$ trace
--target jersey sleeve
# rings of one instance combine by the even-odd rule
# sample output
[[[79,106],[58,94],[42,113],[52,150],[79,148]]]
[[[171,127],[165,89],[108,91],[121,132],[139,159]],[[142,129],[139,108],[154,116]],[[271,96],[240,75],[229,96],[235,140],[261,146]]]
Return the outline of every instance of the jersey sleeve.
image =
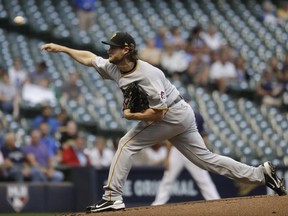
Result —
[[[108,59],[105,59],[101,57],[97,56],[98,57],[95,57],[92,61],[93,66],[103,79],[108,79],[113,80],[113,78],[109,72],[109,67],[111,67],[111,64]]]

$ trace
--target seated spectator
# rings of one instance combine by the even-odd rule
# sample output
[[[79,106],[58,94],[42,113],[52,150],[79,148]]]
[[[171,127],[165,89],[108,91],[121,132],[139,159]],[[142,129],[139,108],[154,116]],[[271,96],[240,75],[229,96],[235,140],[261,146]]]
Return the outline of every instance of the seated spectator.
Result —
[[[4,158],[2,153],[0,150],[0,182],[5,181],[7,181],[6,174],[5,166],[4,162]]]
[[[187,74],[191,80],[194,84],[206,87],[208,83],[210,66],[209,62],[205,61],[205,58],[203,58],[203,53],[198,53],[196,54],[195,54],[190,62],[187,70]]]
[[[161,66],[160,65],[161,53],[161,49],[160,49],[155,46],[155,42],[153,38],[148,38],[146,42],[146,46],[139,51],[139,58],[144,61],[146,61],[151,64],[157,67]]]
[[[230,63],[234,63],[236,58],[237,58],[237,55],[234,49],[227,44],[226,44],[222,46],[220,50],[216,51],[218,52],[218,54],[222,52],[226,53],[227,57],[227,61],[232,62]]]
[[[49,126],[51,135],[54,135],[57,131],[59,127],[59,124],[57,120],[53,115],[51,106],[47,105],[44,105],[42,108],[41,114],[38,116],[34,118],[32,126],[33,129],[39,129],[40,124],[43,122],[47,122]]]
[[[0,83],[2,83],[3,79],[3,75],[7,73],[8,73],[6,69],[5,71],[5,68],[0,65]]]
[[[0,109],[0,150],[4,145],[4,137],[6,134],[8,130],[8,127],[7,122],[4,115],[2,111]]]
[[[280,20],[280,22],[285,23],[288,21],[288,2],[286,1],[282,1],[281,3],[280,1],[280,6],[277,10],[277,16]]]
[[[94,147],[91,149],[86,149],[86,151],[85,151],[88,155],[91,162],[91,165],[96,168],[98,168],[109,167],[112,161],[114,154],[112,150],[108,148],[106,144],[106,140],[103,138],[98,137],[96,141],[95,147]]]
[[[8,72],[11,84],[15,86],[17,89],[21,89],[23,86],[27,81],[27,73],[25,69],[23,69],[22,64],[22,62],[20,58],[15,58],[13,64],[8,70]]]
[[[40,85],[41,80],[46,79],[47,79],[50,84],[51,80],[51,77],[47,69],[46,63],[44,61],[40,61],[42,62],[37,63],[36,69],[35,71],[30,73],[29,75],[29,79],[30,83],[37,85]]]
[[[288,53],[286,53],[285,56],[282,66],[282,71],[284,68],[288,68]]]
[[[89,158],[88,156],[84,151],[85,146],[85,142],[84,137],[80,134],[78,134],[76,138],[70,144],[67,148],[63,149],[62,156],[62,164],[64,165],[75,166],[79,166],[83,167],[91,165],[90,164]]]
[[[54,107],[57,103],[57,96],[55,90],[50,84],[48,78],[44,78],[40,80],[38,85],[27,83],[23,86],[22,91],[22,100],[29,103],[37,106],[45,104],[49,104]]]
[[[208,47],[211,50],[216,51],[220,49],[224,44],[224,43],[218,32],[217,27],[214,25],[210,25],[206,34],[206,32],[203,33],[202,37],[205,43]]]
[[[273,25],[277,25],[278,23],[278,19],[276,13],[275,8],[271,1],[266,1],[268,0],[264,1],[262,5],[263,11],[263,12],[260,16],[260,21],[264,23],[264,24]]]
[[[282,85],[278,82],[273,80],[273,75],[272,71],[268,68],[266,68],[263,73],[261,78],[256,88],[256,95],[261,98],[261,103],[264,105],[269,106],[280,107],[281,105],[281,93],[283,90],[283,85]]]
[[[66,109],[62,108],[61,108],[60,112],[56,115],[58,116],[56,117],[59,124],[60,130],[59,128],[60,132],[65,126],[66,128],[67,123],[71,120],[68,114]]]
[[[158,165],[162,165],[166,157],[166,152],[167,150],[163,142],[159,142],[149,148],[144,149],[144,150],[146,154],[148,159],[147,161],[147,165],[154,166]]]
[[[283,67],[282,81],[281,79],[282,87],[282,100],[284,111],[288,112],[288,67],[284,68]]]
[[[247,69],[245,60],[241,57],[240,56],[235,59],[235,65],[237,76],[237,81],[235,82],[242,83],[248,83],[250,79],[250,75]]]
[[[169,44],[174,46],[176,50],[184,50],[186,45],[185,39],[184,38],[182,34],[181,28],[178,26],[173,26],[170,31],[171,33],[171,37],[170,35],[168,42],[169,40]]]
[[[46,122],[42,122],[39,127],[39,129],[41,136],[40,142],[46,146],[49,150],[49,151],[51,158],[52,156],[53,164],[59,164],[60,160],[61,162],[61,158],[60,143],[54,138],[55,137],[51,135],[49,126]]]
[[[31,133],[31,143],[27,145],[24,149],[25,156],[27,161],[30,166],[37,168],[41,170],[41,177],[39,181],[46,182],[59,182],[63,180],[64,176],[62,172],[57,170],[55,170],[53,163],[53,159],[50,154],[49,149],[42,143],[41,142],[41,135],[39,130],[32,130]]]
[[[202,37],[202,27],[200,26],[196,26],[192,28],[192,29],[189,36],[186,41],[186,51],[193,56],[196,54],[201,53],[202,53],[204,57],[206,55],[209,53],[209,49],[204,40]]]
[[[229,83],[230,82],[237,79],[237,72],[234,64],[229,61],[228,60],[227,52],[219,51],[219,59],[211,65],[209,76],[211,83],[216,85],[216,87],[219,91],[223,93],[226,92],[226,88]]]
[[[162,26],[162,27],[158,29],[157,34],[155,38],[155,47],[161,50],[165,49],[166,47],[169,43],[169,36],[168,32],[169,33],[166,27],[164,26]]]
[[[266,67],[269,67],[273,75],[274,79],[278,80],[276,81],[281,81],[282,79],[282,69],[280,65],[280,63],[276,57],[273,57],[269,59],[268,66]]]
[[[39,181],[40,177],[41,174],[39,169],[35,168],[31,168],[26,162],[24,153],[22,149],[16,146],[16,137],[14,133],[7,133],[5,137],[5,145],[1,150],[2,153],[4,158],[4,165],[5,169],[4,173],[6,180],[21,182],[25,181]]]
[[[71,143],[72,142],[77,138],[78,134],[78,127],[75,121],[73,120],[69,120],[66,126],[67,127],[62,128],[61,132],[60,133],[60,140],[61,148],[64,149],[68,147]]]
[[[177,80],[181,79],[181,77],[186,71],[188,67],[188,62],[186,56],[186,52],[183,50],[176,50],[174,46],[172,45],[167,45],[166,48],[162,54],[160,63],[161,67],[166,75],[171,78],[175,80]]]
[[[17,118],[19,114],[19,101],[20,101],[16,87],[11,84],[8,74],[6,73],[7,74],[3,74],[3,81],[4,82],[0,83],[0,93],[1,111],[2,109],[4,113],[9,113],[13,114],[13,118]]]
[[[79,23],[79,27],[81,30],[90,31],[93,26],[95,22],[95,18],[96,0],[73,0],[73,3],[76,8],[76,12]]]
[[[136,166],[158,166],[163,164],[165,160],[167,150],[164,142],[160,142],[148,148],[143,149],[142,151],[136,154],[134,160],[133,165]]]
[[[62,101],[66,104],[66,101],[69,100],[74,100],[79,102],[83,101],[83,95],[82,95],[80,87],[77,84],[77,80],[78,82],[79,77],[78,73],[74,72],[75,73],[71,73],[69,77],[69,82],[65,84],[64,85],[61,89],[60,91],[61,96],[60,96]]]

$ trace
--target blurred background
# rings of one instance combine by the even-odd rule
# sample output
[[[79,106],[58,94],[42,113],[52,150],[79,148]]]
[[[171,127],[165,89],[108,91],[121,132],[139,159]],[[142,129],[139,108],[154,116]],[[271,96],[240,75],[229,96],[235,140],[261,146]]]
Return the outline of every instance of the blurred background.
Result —
[[[112,81],[104,81],[93,68],[84,67],[64,54],[53,54],[39,50],[42,44],[52,42],[78,49],[87,50],[106,57],[106,51],[101,41],[111,37],[116,31],[127,31],[135,38],[140,58],[162,69],[171,82],[178,88],[185,99],[196,110],[202,114],[208,131],[207,146],[211,151],[228,156],[245,163],[256,166],[269,159],[282,170],[280,176],[287,176],[288,150],[288,1],[238,0],[174,0],[60,0],[0,0],[0,148],[0,179],[1,203],[0,212],[39,212],[84,210],[84,207],[100,197],[110,163],[120,137],[136,123],[123,119],[121,106],[123,98],[122,94]],[[128,205],[149,205],[155,196],[155,191],[164,169],[165,146],[157,143],[156,147],[140,152],[128,179],[132,186],[124,194]],[[185,172],[180,175],[178,183],[184,187],[183,194],[172,196],[171,201],[199,200],[204,198],[194,193],[184,194],[185,190],[193,189],[193,180]],[[211,175],[222,197],[241,196],[236,185],[232,181],[230,190],[225,189],[223,180]],[[55,196],[62,201],[55,202]],[[140,184],[141,179],[148,179]],[[262,191],[256,193],[267,193]]]

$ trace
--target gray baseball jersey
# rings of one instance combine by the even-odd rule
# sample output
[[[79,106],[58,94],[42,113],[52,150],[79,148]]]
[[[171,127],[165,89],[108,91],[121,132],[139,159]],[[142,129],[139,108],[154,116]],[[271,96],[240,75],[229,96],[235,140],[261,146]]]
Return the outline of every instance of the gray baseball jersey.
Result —
[[[139,121],[137,125],[126,133],[119,142],[118,148],[111,164],[107,184],[104,188],[105,192],[102,199],[114,201],[117,200],[122,200],[123,187],[132,165],[133,156],[142,149],[151,146],[156,143],[167,139],[189,160],[203,169],[245,182],[252,182],[260,184],[264,184],[265,180],[263,170],[260,166],[256,167],[249,166],[238,162],[230,158],[212,153],[207,149],[201,136],[197,130],[194,113],[190,105],[183,100],[179,100],[179,92],[165,77],[162,71],[143,61],[138,60],[135,68],[128,73],[122,74],[116,65],[111,64],[108,60],[101,57],[97,57],[92,61],[95,68],[104,79],[108,79],[115,80],[119,87],[124,87],[131,82],[138,81],[140,85],[147,93],[150,107],[154,109],[168,109],[162,121],[154,122]]]
[[[93,63],[96,68],[103,79],[108,79],[115,80],[120,88],[122,88],[131,83],[137,81],[140,86],[145,90],[148,95],[148,97],[150,108],[157,109],[167,109],[167,104],[171,104],[175,100],[179,94],[178,90],[167,80],[162,72],[157,68],[143,61],[138,60],[137,64],[133,70],[125,74],[121,73],[117,66],[110,64],[108,60],[100,57],[97,57]]]

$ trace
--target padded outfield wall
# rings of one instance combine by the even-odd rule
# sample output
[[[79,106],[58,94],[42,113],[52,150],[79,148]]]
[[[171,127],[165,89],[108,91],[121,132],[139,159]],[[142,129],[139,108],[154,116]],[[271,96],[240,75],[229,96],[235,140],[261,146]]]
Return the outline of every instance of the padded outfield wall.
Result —
[[[0,183],[0,213],[25,212],[63,212],[84,211],[86,206],[100,199],[103,192],[103,186],[107,182],[108,169],[97,170],[92,168],[72,168],[66,173],[69,181],[61,183]],[[141,206],[147,206],[151,204],[155,197],[158,186],[163,174],[163,168],[159,167],[143,167],[135,168],[131,170],[124,188],[124,200],[126,207]],[[225,177],[217,175],[211,174],[212,178],[215,183],[221,197],[226,198],[244,196],[272,194],[271,190],[267,190],[266,186],[245,185],[237,183]],[[185,169],[174,184],[172,192],[172,196],[168,203],[202,200],[203,198],[197,186]],[[285,177],[287,185],[288,179],[288,168],[279,168],[279,177]]]

